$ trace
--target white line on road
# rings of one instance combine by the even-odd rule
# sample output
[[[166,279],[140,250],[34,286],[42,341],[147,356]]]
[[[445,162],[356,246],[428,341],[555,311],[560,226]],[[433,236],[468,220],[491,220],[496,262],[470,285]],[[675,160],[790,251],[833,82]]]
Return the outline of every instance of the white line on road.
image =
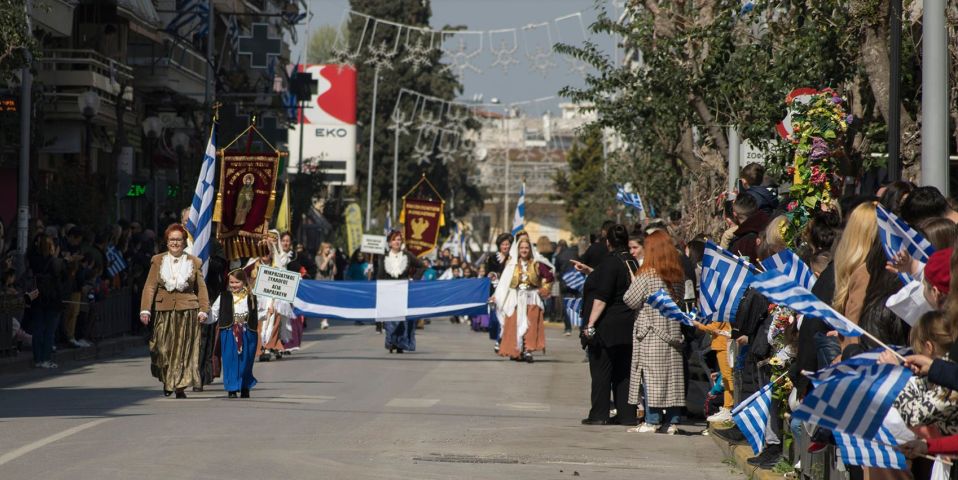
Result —
[[[398,398],[394,398],[385,405],[386,407],[403,408],[428,408],[433,406],[439,402],[439,399],[420,399]]]
[[[24,455],[52,443],[80,432],[111,420],[111,418],[103,418],[79,425],[31,443],[0,456],[0,465],[3,465]]]
[[[543,412],[548,412],[551,410],[551,406],[547,404],[535,403],[528,403],[521,402],[517,403],[500,403],[496,405],[509,410],[520,411]]]

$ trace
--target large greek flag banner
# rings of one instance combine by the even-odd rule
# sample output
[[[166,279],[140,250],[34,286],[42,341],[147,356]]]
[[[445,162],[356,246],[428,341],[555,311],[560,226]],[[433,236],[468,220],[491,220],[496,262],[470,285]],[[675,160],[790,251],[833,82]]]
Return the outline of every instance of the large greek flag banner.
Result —
[[[487,278],[476,279],[461,279],[429,282],[400,280],[383,280],[372,282],[339,281],[333,282],[325,281],[303,280],[300,284],[293,307],[297,315],[332,319],[394,321],[442,316],[482,314],[486,313],[491,281]]]

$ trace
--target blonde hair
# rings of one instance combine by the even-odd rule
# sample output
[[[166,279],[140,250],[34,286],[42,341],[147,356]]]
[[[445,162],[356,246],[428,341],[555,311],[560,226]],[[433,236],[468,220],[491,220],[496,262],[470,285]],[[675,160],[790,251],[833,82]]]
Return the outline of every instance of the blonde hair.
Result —
[[[946,353],[950,344],[955,340],[955,333],[950,330],[950,323],[945,313],[940,311],[930,311],[922,315],[916,325],[911,330],[909,336],[909,342],[916,353],[933,357],[940,357]],[[931,343],[934,351],[925,351],[925,342]]]
[[[783,250],[787,247],[782,231],[782,227],[787,220],[785,215],[781,215],[772,219],[767,226],[763,235],[767,251],[769,255],[773,255]]]
[[[855,208],[849,216],[846,226],[836,248],[834,257],[835,271],[835,291],[831,306],[844,315],[849,293],[849,285],[852,275],[856,269],[865,264],[867,256],[877,237],[877,229],[876,206],[871,202],[866,202]]]

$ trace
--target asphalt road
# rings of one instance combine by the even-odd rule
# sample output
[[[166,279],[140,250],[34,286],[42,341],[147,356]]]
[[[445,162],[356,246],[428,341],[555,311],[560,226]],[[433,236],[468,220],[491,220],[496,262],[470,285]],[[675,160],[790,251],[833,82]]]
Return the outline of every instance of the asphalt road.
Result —
[[[626,433],[624,426],[583,427],[578,422],[588,411],[588,370],[575,337],[563,337],[560,329],[548,328],[548,352],[533,364],[522,364],[495,357],[488,337],[447,321],[435,321],[417,336],[419,351],[390,356],[372,327],[337,324],[322,332],[310,324],[302,351],[287,359],[254,365],[254,374],[260,382],[249,399],[228,399],[218,383],[183,400],[162,397],[160,384],[150,377],[145,347],[113,360],[63,366],[56,372],[36,371],[0,376],[0,479],[17,479],[351,479],[436,479],[457,478],[710,479],[745,478],[723,462],[722,454],[711,438],[700,435],[702,425],[682,425],[682,435]]]

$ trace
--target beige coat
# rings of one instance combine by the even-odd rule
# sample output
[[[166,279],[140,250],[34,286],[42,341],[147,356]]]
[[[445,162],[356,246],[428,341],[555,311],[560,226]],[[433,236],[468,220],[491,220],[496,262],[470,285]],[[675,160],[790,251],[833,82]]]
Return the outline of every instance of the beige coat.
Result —
[[[176,291],[170,292],[165,289],[159,274],[165,253],[156,255],[152,258],[149,272],[143,288],[140,311],[145,312],[174,311],[197,309],[201,312],[208,313],[210,309],[210,304],[206,287],[202,272],[202,263],[197,257],[184,253],[193,264],[193,274],[189,281],[190,288],[183,292]]]

